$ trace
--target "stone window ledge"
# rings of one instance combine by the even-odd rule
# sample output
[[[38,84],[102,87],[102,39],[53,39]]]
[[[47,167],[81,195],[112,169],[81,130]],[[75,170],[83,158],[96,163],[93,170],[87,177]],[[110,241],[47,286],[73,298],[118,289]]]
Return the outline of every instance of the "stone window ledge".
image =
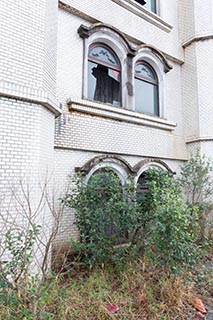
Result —
[[[105,118],[131,123],[164,130],[168,131],[172,131],[176,128],[176,123],[168,121],[168,120],[152,116],[144,115],[146,114],[139,113],[119,107],[93,102],[93,101],[77,99],[69,99],[67,102],[68,107],[70,112],[77,112],[84,113],[100,117]]]
[[[169,33],[173,28],[170,24],[166,22],[160,17],[156,14],[146,9],[136,2],[132,0],[111,0],[114,2],[133,13],[140,17],[156,26],[165,31]]]

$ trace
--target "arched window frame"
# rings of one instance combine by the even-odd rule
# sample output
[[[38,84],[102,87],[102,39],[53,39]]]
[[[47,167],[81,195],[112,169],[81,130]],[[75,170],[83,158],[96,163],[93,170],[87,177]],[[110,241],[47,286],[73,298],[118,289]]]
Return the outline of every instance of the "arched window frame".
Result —
[[[120,61],[121,69],[121,108],[131,111],[135,111],[134,82],[134,68],[136,63],[141,60],[146,61],[155,71],[157,75],[159,83],[159,118],[167,118],[164,112],[164,108],[165,74],[173,68],[168,62],[164,55],[160,51],[153,47],[145,44],[138,46],[132,44],[130,40],[119,31],[111,26],[100,23],[88,27],[81,24],[78,30],[80,37],[84,39],[84,48],[83,71],[83,77],[82,98],[87,100],[88,76],[88,55],[89,49],[92,44],[102,44],[108,46],[116,55]],[[139,118],[144,117],[148,120],[150,119],[150,115],[140,114]],[[175,124],[171,123],[171,127],[173,128]],[[97,109],[101,106],[94,105]],[[109,105],[108,109],[110,112],[111,108]]]
[[[86,176],[85,179],[85,184],[87,184],[91,176],[97,172],[101,169],[107,168],[107,169],[111,170],[117,175],[121,182],[121,184],[123,187],[126,183],[128,175],[126,170],[121,166],[117,163],[109,159],[107,159],[107,160],[93,166]]]
[[[158,117],[164,118],[165,117],[164,108],[164,101],[165,93],[164,95],[165,87],[165,74],[164,65],[161,60],[157,55],[153,54],[153,53],[150,48],[142,48],[144,49],[140,50],[134,59],[133,66],[134,64],[134,71],[137,64],[144,63],[148,65],[154,72],[155,73],[158,80]],[[134,94],[134,112],[135,110],[135,93],[136,95],[135,88],[135,82],[133,78]],[[134,77],[135,79],[135,74]]]
[[[94,43],[90,45],[88,52],[88,59],[87,63],[89,68],[89,62],[95,63],[95,64],[99,65],[104,66],[112,70],[118,71],[120,74],[120,78],[122,74],[121,70],[121,66],[120,61],[116,54],[110,47],[105,44],[101,43]],[[114,66],[111,62],[102,61],[101,59],[90,56],[90,52],[94,49],[98,47],[100,47],[108,51],[113,57],[116,63]],[[123,79],[120,79],[119,86],[119,95],[118,106],[121,107],[122,105],[122,94],[121,90],[122,86],[121,80]],[[88,86],[87,89],[87,97],[89,98]],[[96,101],[95,99],[91,99],[92,101]],[[97,102],[102,102],[99,100],[97,100]],[[87,78],[88,80],[89,78],[89,74]]]
[[[172,171],[166,164],[161,161],[161,162],[150,161],[146,163],[143,163],[143,160],[142,163],[136,174],[134,179],[135,185],[137,185],[139,180],[140,176],[148,170],[151,169],[160,169],[168,172],[172,172]]]
[[[149,78],[142,75],[137,75],[135,70],[134,71],[134,87],[135,85],[135,79],[136,79],[142,82],[150,84],[156,88],[156,96],[157,94],[156,101],[156,110],[153,112],[147,113],[149,115],[155,116],[159,117],[159,93],[158,82],[158,78],[156,73],[152,66],[145,61],[138,61],[135,65],[135,69],[138,65],[142,65],[146,67],[150,70],[154,77],[153,78]],[[136,108],[136,87],[135,89],[135,103],[134,108],[135,106],[135,111],[137,111]],[[146,112],[141,112],[144,113],[146,114]],[[154,107],[153,109],[155,109]],[[143,98],[143,95],[142,96]]]
[[[121,80],[121,107],[124,107],[129,104],[129,98],[127,90],[124,84],[128,82],[128,78],[126,64],[126,59],[129,51],[128,44],[119,34],[109,28],[103,28],[104,29],[99,28],[96,32],[92,33],[88,36],[84,36],[84,33],[82,36],[84,39],[84,47],[83,70],[83,91],[82,93],[83,99],[87,99],[88,95],[88,65],[89,51],[92,46],[101,45],[105,46],[110,49],[114,53],[118,60],[120,64]]]

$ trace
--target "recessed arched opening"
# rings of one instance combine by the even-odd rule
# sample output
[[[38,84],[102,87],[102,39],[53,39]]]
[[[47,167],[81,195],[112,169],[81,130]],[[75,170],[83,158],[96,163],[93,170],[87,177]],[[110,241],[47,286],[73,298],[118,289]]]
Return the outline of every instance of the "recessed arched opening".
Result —
[[[120,62],[117,56],[113,51],[113,50],[104,44],[100,43],[96,44],[92,44],[89,49],[88,56],[88,99],[100,102],[107,103],[111,104],[115,106],[121,106],[121,69]]]
[[[136,189],[137,197],[141,202],[144,199],[148,190],[147,182],[149,181],[149,177],[147,173],[148,173],[149,169],[156,169],[166,171],[174,174],[167,164],[160,160],[146,159],[148,160],[143,160],[136,165],[135,167],[135,171],[137,172],[135,177]]]
[[[99,221],[99,225],[96,232],[102,234],[103,236],[113,240],[115,244],[119,244],[123,243],[127,241],[127,232],[124,230],[122,230],[122,217],[126,216],[122,204],[124,202],[125,192],[124,193],[122,182],[119,177],[113,169],[108,167],[103,167],[98,169],[90,176],[86,186],[90,192],[91,202],[91,206],[90,210],[94,205],[94,212],[96,212],[97,217]]]
[[[159,116],[159,108],[158,87],[158,78],[156,73],[154,69],[148,63],[144,61],[139,61],[135,66],[135,111],[137,112],[144,113],[150,115]]]

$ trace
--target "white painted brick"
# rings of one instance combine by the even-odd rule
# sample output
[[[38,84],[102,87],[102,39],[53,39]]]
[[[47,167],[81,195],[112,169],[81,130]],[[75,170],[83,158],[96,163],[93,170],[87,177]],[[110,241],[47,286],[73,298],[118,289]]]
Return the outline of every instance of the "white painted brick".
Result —
[[[4,95],[1,99],[0,112],[0,190],[9,196],[9,185],[27,174],[36,186],[40,178],[44,178],[47,173],[52,175],[58,195],[63,195],[70,174],[74,174],[75,168],[83,165],[94,156],[108,154],[115,154],[122,157],[133,166],[142,160],[148,158],[163,159],[174,171],[179,172],[179,166],[187,157],[186,150],[193,151],[199,146],[202,151],[211,156],[213,152],[213,129],[212,125],[213,113],[212,103],[213,99],[213,63],[211,58],[213,54],[213,41],[211,37],[213,31],[213,0],[206,0],[205,6],[201,0],[166,0],[160,1],[160,17],[173,28],[166,31],[111,0],[98,1],[94,0],[63,0],[74,9],[75,14],[57,8],[57,0],[24,0],[20,1],[0,0],[1,19],[0,50],[0,84],[4,82]],[[165,75],[164,86],[163,116],[169,122],[174,122],[178,125],[171,131],[155,127],[102,117],[104,112],[98,116],[69,111],[66,104],[67,98],[73,98],[78,101],[82,101],[83,93],[83,40],[79,37],[77,30],[81,24],[91,26],[91,20],[113,26],[136,42],[150,45],[161,51],[172,65],[172,70]],[[78,232],[73,224],[74,220],[74,213],[67,209],[61,225],[59,240],[73,236],[77,236]],[[39,103],[39,99],[47,97],[47,95],[58,99],[61,103],[63,114],[54,122],[54,114]],[[201,37],[207,35],[211,36],[208,40],[199,39],[182,48],[184,42],[197,36]],[[210,139],[202,142],[192,141],[201,138]],[[38,189],[36,189],[35,198],[39,197]],[[92,102],[90,108],[95,108]]]

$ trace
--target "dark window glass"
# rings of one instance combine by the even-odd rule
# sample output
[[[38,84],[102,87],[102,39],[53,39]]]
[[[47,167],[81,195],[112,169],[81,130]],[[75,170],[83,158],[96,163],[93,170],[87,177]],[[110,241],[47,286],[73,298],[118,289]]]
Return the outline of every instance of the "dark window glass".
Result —
[[[119,106],[121,105],[120,78],[120,66],[117,58],[112,51],[104,46],[97,45],[99,46],[92,47],[89,52],[88,67],[88,99],[112,104],[112,105]]]
[[[155,13],[157,12],[156,7],[156,0],[135,0],[136,2],[142,5],[144,5],[144,7],[145,7],[149,10]]]
[[[143,172],[140,176],[138,180],[137,189],[137,191],[138,195],[142,194],[146,192],[147,192],[148,189],[147,184],[146,182],[148,181],[147,177],[146,172]]]
[[[159,116],[158,95],[158,80],[156,75],[153,69],[147,64],[143,62],[136,65],[135,70],[135,111],[151,115]]]

